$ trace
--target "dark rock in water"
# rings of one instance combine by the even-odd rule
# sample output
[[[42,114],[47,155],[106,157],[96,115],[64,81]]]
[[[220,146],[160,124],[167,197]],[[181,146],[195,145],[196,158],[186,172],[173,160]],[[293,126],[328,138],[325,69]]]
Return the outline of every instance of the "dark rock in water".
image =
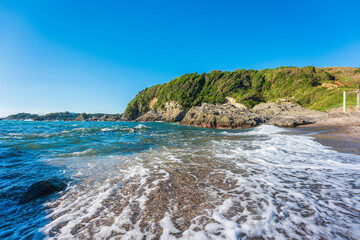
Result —
[[[66,189],[68,180],[67,179],[51,178],[51,179],[40,181],[30,185],[20,197],[20,203],[26,203],[31,201],[51,194],[56,192],[61,191]]]

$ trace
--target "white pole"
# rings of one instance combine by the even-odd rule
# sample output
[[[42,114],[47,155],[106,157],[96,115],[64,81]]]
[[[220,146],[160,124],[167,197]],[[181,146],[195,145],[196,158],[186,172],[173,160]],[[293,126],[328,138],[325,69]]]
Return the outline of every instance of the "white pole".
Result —
[[[344,91],[343,96],[343,111],[345,114],[346,110],[346,91]]]

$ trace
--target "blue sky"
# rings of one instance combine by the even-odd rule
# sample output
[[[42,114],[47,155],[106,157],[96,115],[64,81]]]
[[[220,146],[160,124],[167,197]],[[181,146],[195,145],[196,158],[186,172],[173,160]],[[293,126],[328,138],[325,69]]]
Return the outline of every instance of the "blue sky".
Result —
[[[243,68],[261,69],[282,66],[345,66],[360,67],[360,1],[255,1],[96,1],[1,0],[0,5],[0,116],[18,112],[42,113],[60,111],[122,113],[129,101],[141,90],[152,85],[167,82],[176,77],[189,72],[208,72],[215,69],[228,70]]]

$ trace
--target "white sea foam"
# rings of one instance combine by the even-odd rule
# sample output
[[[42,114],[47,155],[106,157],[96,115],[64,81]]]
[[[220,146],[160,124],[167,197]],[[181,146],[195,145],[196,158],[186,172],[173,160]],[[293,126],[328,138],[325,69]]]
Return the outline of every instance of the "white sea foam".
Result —
[[[7,135],[15,137],[18,136],[22,136],[25,134],[19,133],[10,133]]]
[[[90,148],[91,149],[87,149],[83,151],[68,153],[64,154],[60,154],[60,156],[68,157],[71,156],[88,156],[96,154],[98,152],[94,149]]]
[[[138,124],[138,125],[133,128],[136,129],[144,129],[148,128],[148,127],[142,124]]]
[[[101,239],[118,236],[122,239],[140,239],[145,236],[150,239],[157,237],[156,232],[150,231],[158,225],[162,228],[161,239],[245,239],[253,237],[262,237],[266,239],[356,239],[360,234],[360,156],[339,153],[321,145],[308,136],[282,134],[285,130],[271,126],[261,126],[254,130],[232,133],[227,131],[216,133],[204,143],[195,143],[193,138],[181,147],[166,147],[132,155],[120,157],[114,156],[102,161],[94,161],[81,165],[74,165],[79,161],[73,161],[75,170],[74,176],[88,174],[81,183],[72,186],[63,197],[48,205],[51,210],[48,216],[51,221],[42,231],[51,238],[66,239],[75,237]],[[160,220],[155,221],[155,216],[145,214],[154,203],[152,199],[164,188],[171,190],[171,184],[184,179],[174,180],[176,174],[183,174],[184,178],[194,179],[196,194],[207,196],[183,205],[176,204],[178,195],[168,201]],[[189,207],[199,207],[196,213],[183,231],[179,230],[179,222],[182,222],[181,211],[188,211]],[[185,201],[192,200],[191,196],[184,197]],[[163,198],[167,197],[165,189]]]

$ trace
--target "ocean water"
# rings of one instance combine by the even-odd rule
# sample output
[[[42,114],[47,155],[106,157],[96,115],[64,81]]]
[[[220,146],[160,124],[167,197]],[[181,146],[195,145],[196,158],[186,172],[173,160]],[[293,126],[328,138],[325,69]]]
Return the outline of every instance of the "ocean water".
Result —
[[[288,134],[288,130],[266,125],[247,130],[221,130],[203,129],[167,123],[85,122],[38,122],[0,121],[0,239],[244,239],[360,239],[360,156],[342,153],[323,146],[308,136]],[[19,200],[29,185],[55,177],[68,180],[66,190],[24,203]]]

